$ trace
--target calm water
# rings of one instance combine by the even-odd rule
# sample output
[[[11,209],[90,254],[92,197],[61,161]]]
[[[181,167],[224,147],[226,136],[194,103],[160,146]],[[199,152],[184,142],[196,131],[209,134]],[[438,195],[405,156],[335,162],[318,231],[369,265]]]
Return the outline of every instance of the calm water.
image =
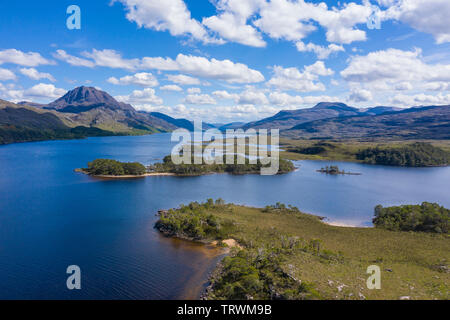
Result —
[[[151,177],[143,179],[115,181],[98,180],[73,172],[73,168],[84,167],[87,162],[100,157],[114,158],[123,161],[138,161],[146,164],[154,162],[169,154],[172,147],[169,134],[158,134],[153,136],[92,138],[84,140],[54,141],[0,146],[0,298],[47,298],[76,299],[80,298],[129,299],[170,299],[196,296],[208,273],[220,257],[220,251],[181,241],[165,238],[153,229],[157,210],[177,206],[182,203],[221,197],[229,202],[257,206],[272,204],[278,201],[297,206],[304,211],[328,217],[330,221],[369,226],[375,204],[392,205],[433,201],[450,208],[450,168],[399,168],[332,162],[347,171],[360,172],[362,176],[327,176],[314,171],[329,163],[313,161],[296,162],[300,169],[292,174],[276,176],[232,176],[223,174],[184,178],[170,177]],[[82,272],[82,290],[70,291],[66,289],[66,267],[73,264],[80,265]]]

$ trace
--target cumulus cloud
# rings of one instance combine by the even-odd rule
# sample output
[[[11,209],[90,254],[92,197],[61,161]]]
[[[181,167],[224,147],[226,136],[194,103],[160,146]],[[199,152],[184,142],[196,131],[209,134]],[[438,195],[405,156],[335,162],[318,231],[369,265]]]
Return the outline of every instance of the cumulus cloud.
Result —
[[[327,59],[332,53],[341,51],[345,51],[344,47],[342,45],[330,44],[326,47],[321,46],[310,43],[306,44],[301,41],[300,41],[296,43],[296,47],[299,52],[314,52],[320,60],[321,59]]]
[[[55,82],[56,81],[54,77],[51,74],[47,73],[43,73],[39,72],[34,68],[21,68],[20,71],[22,74],[34,80],[47,79],[53,82]]]
[[[210,79],[224,80],[230,83],[254,83],[264,81],[264,76],[259,71],[251,69],[246,65],[239,63],[235,63],[227,59],[225,60],[209,59],[202,57],[179,54],[176,60],[179,66],[179,70],[192,75]]]
[[[140,59],[127,59],[123,58],[121,54],[114,50],[107,49],[99,50],[93,49],[92,52],[84,52],[81,54],[85,57],[93,60],[96,66],[125,69],[129,70],[133,70],[137,69],[140,63]]]
[[[186,91],[190,94],[199,94],[201,93],[201,89],[196,87],[192,87],[194,88],[190,88]]]
[[[62,50],[57,50],[53,55],[55,59],[61,60],[73,66],[78,66],[87,67],[91,68],[95,66],[95,63],[92,61],[78,57],[68,54],[66,51]]]
[[[379,90],[390,90],[394,89],[399,90],[426,89],[428,83],[450,83],[450,64],[428,64],[423,61],[420,48],[413,51],[404,51],[396,49],[385,50],[372,52],[365,56],[355,56],[351,58],[348,66],[341,72],[341,76],[348,82],[362,84],[367,87]]]
[[[291,108],[308,107],[315,105],[320,102],[328,101],[338,101],[342,100],[338,97],[326,96],[322,95],[316,96],[293,96],[283,92],[273,92],[269,94],[269,99],[272,104],[279,106]]]
[[[238,101],[239,95],[238,94],[234,94],[227,92],[229,91],[223,90],[217,90],[219,91],[214,91],[212,94],[217,98],[221,99],[230,100],[230,99]]]
[[[221,13],[218,15],[203,19],[202,23],[211,30],[218,33],[219,35],[227,40],[245,45],[256,47],[265,47],[266,43],[262,38],[261,33],[256,30],[256,28],[251,25],[247,24],[247,22],[254,13],[263,4],[263,0],[220,0],[216,2],[216,7]]]
[[[278,66],[273,67],[274,75],[267,83],[268,86],[272,86],[282,90],[293,90],[301,92],[318,91],[325,91],[325,85],[319,81],[318,82],[319,76],[328,76],[334,74],[332,70],[325,67],[324,61],[318,61],[312,65],[305,66],[303,72],[301,72],[296,68],[285,68]]]
[[[34,52],[30,52],[26,53],[16,49],[8,49],[0,51],[0,65],[2,64],[9,63],[29,67],[35,67],[41,65],[47,65],[54,64],[54,62],[46,59],[42,57],[39,53]]]
[[[190,94],[186,96],[184,100],[184,103],[190,104],[207,105],[213,105],[217,103],[215,99],[209,95],[207,94]]]
[[[170,81],[176,83],[180,85],[197,85],[201,84],[200,80],[196,78],[181,74],[177,75],[168,75],[167,78]]]
[[[220,42],[220,40],[216,40],[210,37],[200,22],[192,18],[191,14],[183,0],[167,0],[163,1],[157,0],[117,0],[125,6],[127,11],[126,18],[130,21],[135,22],[138,26],[159,31],[167,31],[174,36],[188,35],[198,40],[205,42]]]
[[[127,95],[119,96],[115,96],[115,99],[119,101],[135,105],[137,107],[144,104],[159,105],[163,103],[163,100],[155,94],[155,90],[152,88],[146,88],[142,90],[134,90],[131,94]]]
[[[237,103],[243,105],[247,104],[256,105],[264,105],[269,103],[269,102],[266,96],[263,92],[251,88],[246,90],[240,94]]]
[[[1,68],[0,69],[0,81],[10,80],[14,80],[16,79],[16,75],[11,71],[7,69]]]
[[[110,77],[107,81],[110,83],[117,85],[136,85],[144,87],[154,87],[159,85],[158,81],[155,76],[154,76],[150,73],[137,73],[133,75],[128,75],[120,78],[120,79],[114,78],[116,77]]]
[[[361,90],[356,90],[352,91],[349,97],[349,101],[352,101],[357,103],[360,102],[364,102],[369,101],[373,99],[373,96],[371,92],[367,90],[363,89],[359,89]]]
[[[57,88],[52,84],[48,84],[40,83],[36,85],[25,91],[25,96],[29,97],[44,98],[58,98],[64,95],[67,91],[68,90]]]
[[[384,19],[396,19],[408,24],[417,30],[433,35],[438,44],[450,42],[450,25],[447,20],[450,10],[450,1],[446,0],[401,0],[397,1],[379,0],[382,5],[389,7],[387,11],[383,14]]]
[[[274,39],[282,39],[290,41],[299,41],[318,29],[316,23],[326,30],[327,41],[341,44],[356,41],[366,40],[366,32],[355,28],[357,24],[366,22],[373,11],[366,1],[361,5],[353,2],[344,4],[337,7],[328,8],[325,2],[315,3],[302,0],[295,1],[285,0],[273,0],[269,1],[259,0],[221,0],[215,1],[219,14],[202,20],[205,25],[225,39],[247,45],[258,47],[266,46],[262,37],[263,33]]]
[[[164,85],[166,86],[161,86],[160,89],[166,91],[171,91],[180,92],[184,90],[180,87],[181,86],[176,85]]]
[[[282,39],[296,42],[305,38],[313,32],[324,29],[327,42],[342,44],[349,44],[355,41],[361,41],[368,40],[364,28],[359,29],[358,24],[366,24],[368,17],[372,15],[374,10],[370,0],[341,2],[329,7],[325,1],[287,0],[216,0],[212,1],[217,10],[217,14],[203,18],[201,23],[192,17],[183,0],[168,0],[163,2],[156,0],[115,0],[124,4],[127,12],[126,17],[131,21],[136,22],[138,26],[159,31],[168,31],[175,36],[186,35],[206,43],[211,42],[222,44],[227,42],[221,39],[254,47],[263,47],[267,45],[262,35],[275,39]],[[422,32],[432,34],[438,43],[450,42],[450,25],[446,22],[450,6],[450,2],[446,0],[377,0],[382,10],[377,10],[380,17],[384,20],[394,20],[403,22]],[[214,38],[215,34],[220,35],[220,39]]]
[[[264,76],[258,71],[250,68],[246,65],[241,63],[236,63],[228,59],[224,60],[210,59],[203,57],[188,55],[178,54],[175,60],[170,58],[154,57],[148,57],[129,59],[124,58],[119,52],[110,49],[100,50],[94,49],[90,52],[82,52],[83,57],[93,60],[89,60],[57,52],[54,56],[70,64],[75,65],[89,67],[99,66],[113,68],[117,68],[129,70],[147,70],[152,69],[164,71],[178,71],[189,75],[208,79],[223,80],[230,83],[255,83],[264,81]]]
[[[56,99],[64,95],[67,91],[67,90],[56,87],[52,84],[39,83],[28,89],[16,88],[15,85],[4,86],[0,84],[0,89],[3,98],[14,102],[25,101],[48,102],[52,100]]]
[[[423,94],[409,95],[405,95],[401,94],[397,95],[390,99],[391,103],[408,107],[416,106],[431,105],[450,105],[450,94],[429,95]]]

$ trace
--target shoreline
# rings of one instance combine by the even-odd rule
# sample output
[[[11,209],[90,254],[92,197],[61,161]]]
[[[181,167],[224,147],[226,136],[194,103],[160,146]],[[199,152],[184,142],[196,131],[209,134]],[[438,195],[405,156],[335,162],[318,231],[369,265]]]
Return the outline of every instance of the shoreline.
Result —
[[[158,172],[152,173],[146,173],[142,175],[123,175],[119,176],[109,175],[92,175],[80,168],[76,169],[75,168],[73,172],[82,173],[91,177],[97,178],[114,179],[123,179],[138,178],[142,178],[156,176],[177,176],[176,174],[172,173],[167,173],[161,172],[163,173]]]

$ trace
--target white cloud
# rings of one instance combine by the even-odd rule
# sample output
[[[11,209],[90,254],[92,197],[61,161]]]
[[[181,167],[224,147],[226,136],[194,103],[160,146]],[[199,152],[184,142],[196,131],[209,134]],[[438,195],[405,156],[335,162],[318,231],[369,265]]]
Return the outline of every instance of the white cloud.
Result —
[[[397,105],[407,106],[408,107],[426,105],[450,105],[450,94],[445,95],[443,94],[439,94],[435,96],[431,95],[427,95],[422,93],[423,94],[409,95],[397,95],[390,99],[390,102]]]
[[[168,75],[167,78],[170,81],[176,83],[180,85],[197,85],[201,84],[200,80],[196,78],[180,74],[178,75]]]
[[[218,60],[213,58],[210,60],[204,57],[192,56],[187,56],[179,53],[176,60],[179,66],[179,70],[185,73],[188,73],[195,76],[211,79],[224,80],[230,83],[254,83],[264,81],[264,76],[258,71],[250,69],[246,65],[239,63],[235,63],[229,60]]]
[[[412,90],[413,88],[412,84],[406,81],[405,82],[401,82],[397,84],[394,86],[395,90],[400,91],[405,91]]]
[[[64,61],[69,64],[75,66],[80,66],[92,68],[95,66],[95,63],[92,61],[67,54],[67,52],[63,50],[58,50],[53,54],[54,58]]]
[[[194,88],[190,88],[186,91],[190,94],[199,94],[201,93],[201,89],[196,87],[192,87]]]
[[[121,54],[114,50],[107,49],[99,50],[93,49],[92,52],[84,52],[81,54],[85,57],[93,60],[96,66],[125,69],[130,70],[134,70],[138,68],[140,64],[140,59],[124,59]]]
[[[189,35],[196,39],[201,40],[206,43],[211,42],[218,42],[217,40],[211,39],[201,23],[191,17],[191,13],[187,8],[183,0],[167,0],[163,1],[157,0],[117,0],[125,6],[127,11],[126,17],[129,21],[136,22],[137,26],[160,31],[169,31],[171,35],[176,36],[185,35]]]
[[[161,85],[160,90],[169,91],[173,91],[180,92],[184,90],[179,86],[177,85],[164,85],[166,86],[162,86]]]
[[[269,102],[266,96],[263,92],[251,88],[246,90],[240,94],[237,103],[243,105],[249,104],[254,105],[265,105],[269,103]]]
[[[344,47],[342,45],[330,44],[326,47],[321,46],[313,44],[314,43],[309,43],[306,45],[301,41],[300,41],[296,43],[296,47],[299,52],[314,52],[320,60],[321,59],[327,59],[332,53],[341,51],[345,51]]]
[[[324,96],[323,95],[317,96],[293,96],[283,92],[272,92],[269,96],[270,102],[275,105],[284,107],[290,107],[291,109],[295,109],[301,107],[309,107],[316,104],[320,102],[328,101],[329,102],[334,101],[338,101],[342,100],[338,97]]]
[[[54,77],[51,74],[47,73],[43,73],[39,72],[34,68],[21,68],[20,71],[22,74],[34,80],[47,79],[53,82],[55,82],[56,81]]]
[[[260,18],[253,23],[271,37],[277,39],[284,39],[292,41],[297,41],[304,38],[317,29],[314,22],[326,29],[326,37],[328,41],[343,44],[348,44],[354,41],[359,41],[366,40],[366,33],[362,30],[356,29],[355,25],[366,22],[372,11],[371,7],[365,3],[361,5],[354,3],[346,3],[338,8],[334,7],[329,9],[324,1],[317,4],[300,0],[296,1],[280,0],[273,0],[263,4],[259,12]]]
[[[155,91],[153,88],[146,88],[142,90],[135,90],[129,95],[119,96],[115,96],[115,98],[119,101],[120,101],[138,106],[141,105],[146,104],[159,105],[163,103],[163,101],[160,97],[156,96]]]
[[[60,97],[64,95],[67,91],[68,90],[57,88],[52,84],[48,84],[40,83],[30,88],[25,91],[25,96],[31,97],[42,98],[53,98],[55,99]]]
[[[15,102],[23,101],[48,102],[52,100],[56,99],[64,95],[68,91],[64,89],[57,88],[52,84],[39,83],[28,89],[17,88],[13,85],[9,86],[4,86],[0,85],[0,91],[2,92],[2,96],[6,99]]]
[[[450,64],[427,64],[423,61],[420,48],[413,51],[404,51],[396,49],[389,49],[387,50],[372,52],[365,56],[355,56],[351,58],[348,67],[341,72],[341,76],[349,82],[363,85],[363,86],[379,90],[399,90],[426,89],[427,83],[450,83]]]
[[[450,1],[446,0],[403,0],[395,1],[381,0],[382,4],[389,7],[386,13],[383,15],[384,19],[396,19],[408,24],[417,30],[427,33],[432,34],[435,38],[438,44],[450,42],[450,25],[448,22],[448,18],[450,11]]]
[[[14,80],[16,79],[16,75],[11,71],[7,69],[1,68],[0,69],[0,81],[10,80]]]
[[[363,89],[359,89],[361,90],[353,90],[350,95],[348,100],[351,101],[356,102],[356,103],[369,101],[373,99],[373,96],[371,92],[367,90]]]
[[[217,0],[216,5],[217,9],[222,12],[218,15],[203,19],[202,23],[208,27],[211,30],[218,33],[222,37],[230,41],[235,42],[254,47],[266,47],[266,42],[262,39],[262,35],[252,26],[246,23],[249,19],[264,1],[262,0]]]
[[[428,91],[449,91],[450,89],[450,82],[429,82],[431,83],[427,83],[424,88]]]
[[[0,51],[0,65],[7,63],[15,64],[23,66],[31,67],[35,67],[41,65],[45,65],[54,64],[54,62],[46,59],[42,57],[39,53],[34,52],[30,52],[26,53],[16,49],[8,49]]]
[[[215,99],[209,95],[207,94],[190,94],[186,96],[184,100],[184,103],[190,104],[207,105],[213,105],[217,103]]]
[[[154,87],[159,85],[158,81],[155,76],[154,76],[150,73],[137,73],[133,75],[128,75],[120,78],[120,79],[114,78],[116,77],[110,77],[107,81],[110,83],[117,85],[136,85],[144,87]]]
[[[217,90],[219,91],[215,91],[212,93],[216,98],[228,100],[236,100],[236,102],[239,98],[239,96],[238,94],[234,94],[230,93],[225,90]]]
[[[278,66],[273,67],[274,75],[267,83],[268,86],[273,86],[283,90],[293,90],[301,92],[316,91],[324,91],[325,87],[322,82],[318,82],[319,76],[328,76],[334,73],[331,69],[326,68],[324,63],[322,61],[318,61],[312,65],[306,66],[305,65],[303,73],[296,68],[285,68]]]
[[[164,71],[175,71],[179,69],[177,62],[170,58],[154,57],[145,57],[141,59],[140,68],[141,69],[154,69]]]
[[[87,58],[92,59],[93,61],[69,55],[64,52],[57,52],[56,57],[69,63],[75,65],[90,67],[98,66],[131,70],[147,70],[152,69],[166,71],[178,71],[189,75],[208,79],[223,80],[232,83],[255,83],[264,81],[264,77],[259,71],[251,69],[247,65],[240,63],[236,63],[227,59],[225,60],[210,59],[203,57],[179,54],[176,59],[157,57],[144,57],[141,59],[125,59],[119,52],[110,49],[100,50],[93,49],[92,52],[83,52],[82,55]]]

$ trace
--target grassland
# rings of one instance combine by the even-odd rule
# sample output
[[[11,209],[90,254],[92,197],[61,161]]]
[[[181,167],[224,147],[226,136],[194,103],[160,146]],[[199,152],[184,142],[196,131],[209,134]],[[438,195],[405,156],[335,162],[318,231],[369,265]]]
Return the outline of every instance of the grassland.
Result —
[[[347,299],[450,299],[450,275],[449,271],[450,249],[450,239],[448,235],[413,232],[397,232],[374,228],[354,228],[331,226],[324,223],[317,217],[294,210],[269,210],[233,205],[207,205],[201,209],[195,209],[207,214],[209,220],[227,225],[224,235],[222,231],[220,238],[234,238],[245,248],[239,253],[233,252],[240,260],[231,267],[233,260],[224,260],[231,270],[223,277],[223,262],[212,279],[213,285],[207,297],[211,299],[226,299],[233,295],[228,292],[235,290],[236,283],[228,285],[230,274],[235,278],[242,268],[242,263],[248,262],[247,268],[253,272],[238,281],[242,291],[254,285],[257,289],[264,280],[267,287],[268,278],[270,290],[282,281],[278,288],[284,298]],[[381,290],[368,290],[366,284],[367,277],[366,270],[369,265],[378,265],[381,269]],[[301,284],[306,291],[302,295],[292,295],[291,287],[295,284]],[[267,296],[254,289],[252,294],[253,298],[267,298]],[[266,267],[257,266],[258,261],[265,261]],[[268,269],[267,263],[275,264]]]
[[[382,148],[392,148],[403,147],[415,142],[423,142],[428,143],[445,151],[450,152],[450,140],[418,140],[410,141],[368,142],[353,140],[331,140],[327,141],[319,140],[297,140],[284,138],[280,138],[280,147],[283,151],[279,152],[281,157],[292,160],[326,160],[337,161],[362,162],[356,158],[356,154],[362,149],[379,147]],[[324,151],[317,154],[305,154],[289,151],[292,150],[302,148],[310,148],[319,144],[323,145]]]

